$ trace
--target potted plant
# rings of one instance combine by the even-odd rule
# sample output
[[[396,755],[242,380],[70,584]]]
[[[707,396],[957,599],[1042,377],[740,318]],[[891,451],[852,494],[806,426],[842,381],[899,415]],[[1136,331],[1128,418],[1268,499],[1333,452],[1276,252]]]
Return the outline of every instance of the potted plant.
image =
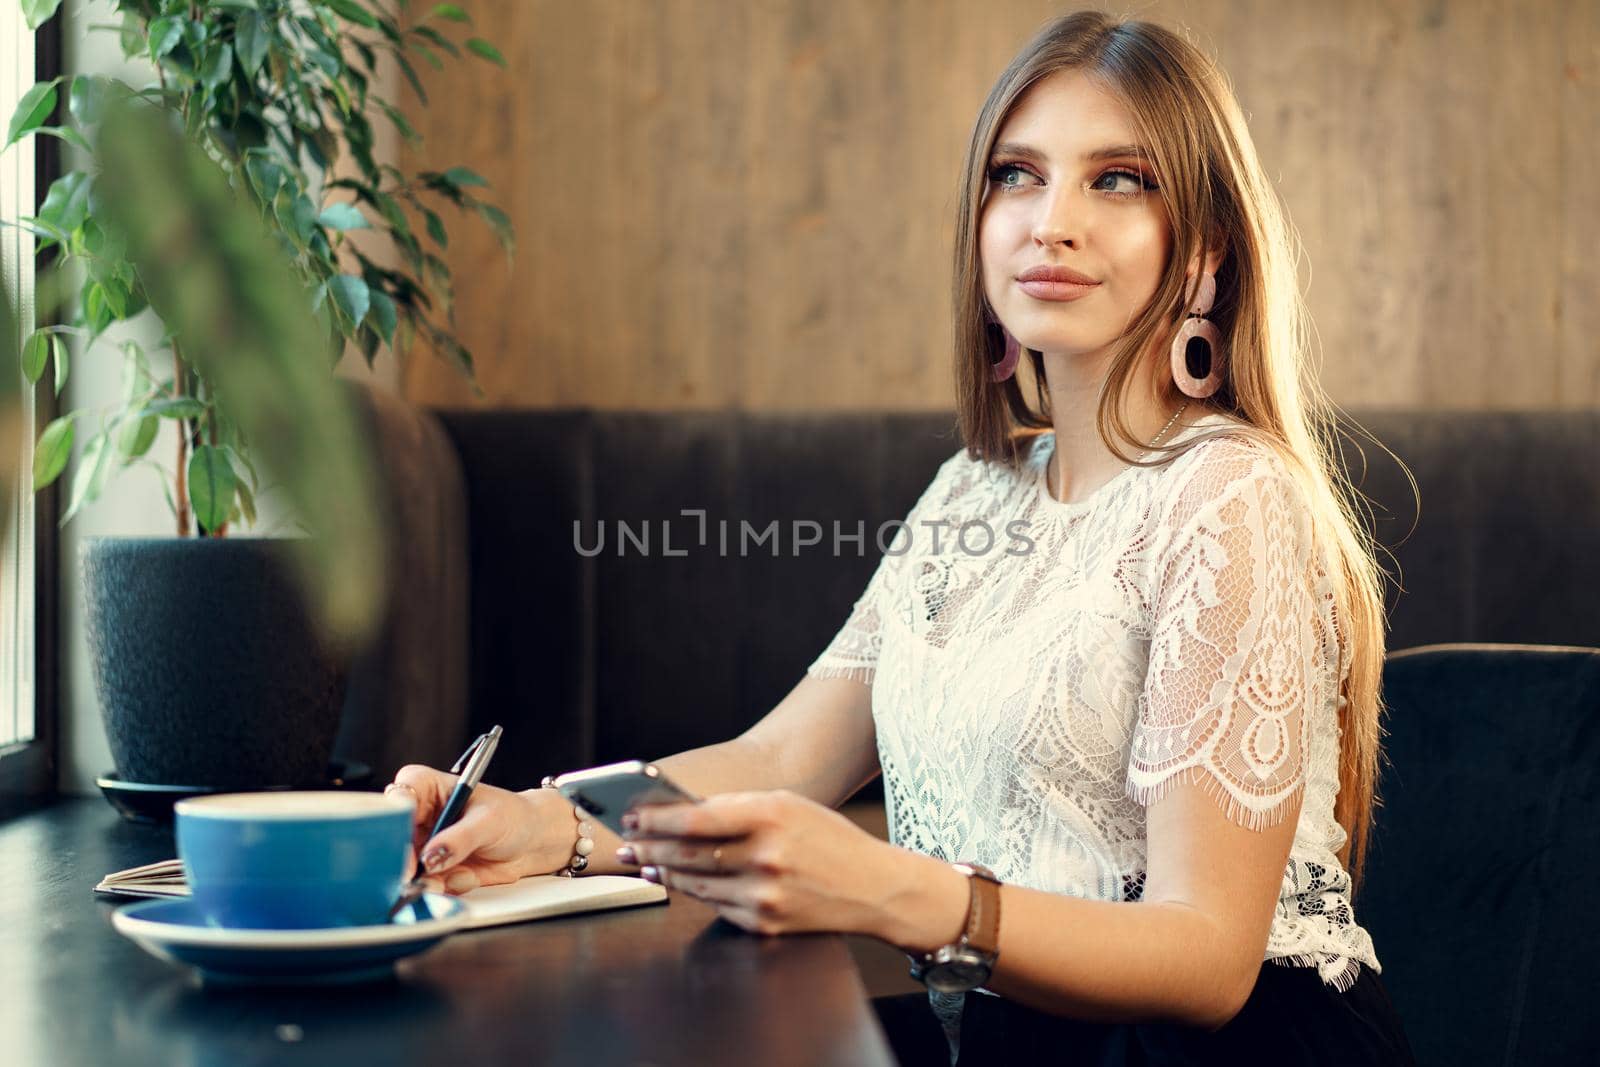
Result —
[[[66,523],[120,471],[152,464],[161,470],[177,536],[159,539],[90,538],[83,557],[90,645],[101,706],[119,773],[124,780],[232,788],[318,784],[325,772],[342,710],[343,675],[359,635],[370,634],[385,575],[369,459],[332,367],[347,347],[371,362],[386,345],[403,356],[418,339],[472,376],[472,355],[455,337],[446,225],[438,209],[452,207],[478,214],[512,252],[512,228],[503,212],[479,196],[485,180],[463,167],[407,174],[374,156],[373,116],[418,139],[401,108],[373,90],[381,57],[390,57],[422,102],[427,99],[411,57],[441,65],[440,53],[505,62],[488,42],[471,37],[459,47],[444,31],[470,19],[457,5],[439,4],[411,25],[404,0],[395,9],[356,0],[115,0],[124,53],[152,61],[156,81],[139,88],[86,75],[34,85],[10,120],[5,146],[32,134],[59,137],[84,151],[88,164],[52,182],[38,215],[23,221],[58,263],[41,285],[41,322],[56,303],[66,321],[40,327],[22,345],[21,368],[30,383],[50,377],[58,394],[72,372],[65,336],[96,346],[111,323],[153,312],[163,328],[159,345],[120,345],[121,400],[105,411],[70,410],[43,429],[32,476],[37,489],[63,475],[76,437],[82,448],[61,522]],[[257,520],[257,500],[275,477],[309,537],[282,540],[228,536]],[[165,469],[152,452],[163,422],[176,428],[174,465]],[[33,27],[53,16],[60,0],[22,0]],[[392,247],[396,266],[378,262],[360,230]],[[293,574],[314,594],[308,619]],[[50,122],[64,95],[71,121]]]

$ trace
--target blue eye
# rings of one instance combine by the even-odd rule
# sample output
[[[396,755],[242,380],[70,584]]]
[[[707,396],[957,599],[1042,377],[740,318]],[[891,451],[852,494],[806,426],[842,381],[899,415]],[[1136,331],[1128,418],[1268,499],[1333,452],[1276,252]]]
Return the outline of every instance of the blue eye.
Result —
[[[1154,182],[1147,181],[1143,176],[1136,172],[1124,169],[1118,169],[1105,172],[1096,181],[1096,185],[1108,179],[1127,178],[1137,187],[1131,190],[1125,190],[1108,189],[1107,191],[1118,197],[1136,197],[1141,195],[1145,192],[1156,191],[1158,188]]]
[[[988,176],[991,182],[1005,188],[1017,188],[1021,183],[1014,183],[1003,180],[1003,176],[1009,172],[1013,172],[1020,175],[1025,175],[1029,173],[1023,168],[1013,164],[1001,164],[990,169]]]

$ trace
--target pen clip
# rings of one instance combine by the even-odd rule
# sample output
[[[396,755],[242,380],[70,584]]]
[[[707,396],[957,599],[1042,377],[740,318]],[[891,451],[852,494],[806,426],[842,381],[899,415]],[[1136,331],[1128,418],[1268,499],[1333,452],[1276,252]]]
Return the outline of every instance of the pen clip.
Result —
[[[467,749],[450,768],[450,773],[460,775],[463,769],[489,737],[488,732],[480,735],[471,743]]]
[[[502,731],[500,726],[496,725],[487,733],[479,737],[452,768],[452,772],[461,775],[462,780],[468,787],[476,788],[498,744]]]

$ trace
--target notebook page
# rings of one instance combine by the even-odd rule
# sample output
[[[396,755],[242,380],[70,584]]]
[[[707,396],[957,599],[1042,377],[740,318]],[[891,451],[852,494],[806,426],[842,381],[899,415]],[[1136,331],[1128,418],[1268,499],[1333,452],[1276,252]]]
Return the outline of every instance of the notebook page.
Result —
[[[467,928],[476,928],[576,913],[655,903],[667,899],[665,887],[635,877],[615,875],[602,875],[574,878],[551,875],[526,877],[513,884],[480,887],[459,897],[468,910]]]

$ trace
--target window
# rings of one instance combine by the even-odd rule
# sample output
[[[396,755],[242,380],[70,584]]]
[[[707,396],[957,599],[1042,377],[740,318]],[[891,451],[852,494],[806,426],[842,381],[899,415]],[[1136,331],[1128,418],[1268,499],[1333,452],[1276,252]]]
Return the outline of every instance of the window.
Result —
[[[39,424],[53,415],[56,402],[51,394],[23,388],[21,481],[0,505],[11,521],[0,545],[0,809],[53,794],[55,787],[55,742],[53,664],[55,523],[41,517],[55,513],[54,488],[36,498],[31,490],[32,444]],[[61,36],[58,17],[36,33],[29,30],[16,0],[0,0],[0,130],[7,126],[23,94],[34,84],[36,71],[47,68],[51,77],[58,71]],[[54,172],[58,155],[53,142],[40,145],[31,137],[0,152],[0,220],[9,223],[35,212],[43,175]],[[0,224],[0,260],[20,302],[20,331],[24,337],[34,327],[34,238],[25,229]]]

